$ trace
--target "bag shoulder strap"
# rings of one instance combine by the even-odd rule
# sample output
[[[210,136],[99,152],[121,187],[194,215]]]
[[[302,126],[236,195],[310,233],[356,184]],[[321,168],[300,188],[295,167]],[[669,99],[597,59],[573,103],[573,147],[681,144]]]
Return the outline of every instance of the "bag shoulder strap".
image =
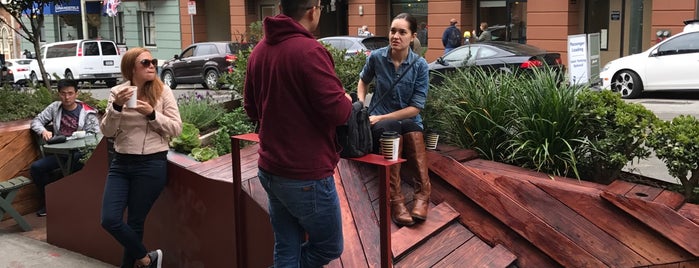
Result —
[[[394,80],[388,90],[383,93],[379,98],[375,100],[373,99],[370,101],[373,103],[379,103],[379,101],[383,99],[388,93],[392,91],[395,86],[403,77],[408,71],[410,71],[415,64],[419,59],[421,57],[417,56],[416,57],[410,64],[407,69],[403,72],[401,74],[398,79]],[[373,107],[368,110],[368,114],[371,114],[371,112],[376,106],[375,104]]]

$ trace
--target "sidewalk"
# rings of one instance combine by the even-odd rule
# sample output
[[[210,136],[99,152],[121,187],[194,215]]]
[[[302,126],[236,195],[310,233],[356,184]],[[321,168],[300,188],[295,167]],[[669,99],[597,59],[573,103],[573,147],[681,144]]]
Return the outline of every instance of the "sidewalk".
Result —
[[[43,268],[47,267],[56,268],[75,268],[79,267],[100,268],[109,268],[116,267],[111,265],[59,247],[46,243],[46,217],[37,217],[32,213],[24,216],[25,220],[32,226],[33,230],[28,232],[23,232],[13,219],[10,219],[0,222],[0,268],[32,268],[30,267]]]

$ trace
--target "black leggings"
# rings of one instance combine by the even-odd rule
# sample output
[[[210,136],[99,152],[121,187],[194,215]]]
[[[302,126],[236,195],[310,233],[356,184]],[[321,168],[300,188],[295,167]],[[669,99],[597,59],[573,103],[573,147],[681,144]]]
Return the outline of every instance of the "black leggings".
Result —
[[[372,126],[372,130],[373,150],[374,153],[380,154],[379,145],[379,140],[383,132],[388,131],[393,131],[398,133],[402,135],[406,133],[419,131],[422,132],[423,130],[420,126],[415,123],[412,119],[396,120],[388,119],[390,120],[383,120],[379,122]]]

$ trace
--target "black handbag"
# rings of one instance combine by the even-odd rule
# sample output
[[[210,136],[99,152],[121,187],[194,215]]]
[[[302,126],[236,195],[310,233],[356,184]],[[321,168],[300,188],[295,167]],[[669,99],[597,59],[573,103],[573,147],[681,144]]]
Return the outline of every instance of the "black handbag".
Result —
[[[373,148],[373,142],[369,117],[371,110],[364,106],[364,103],[357,99],[356,93],[352,93],[353,104],[351,113],[347,123],[336,128],[338,142],[341,148],[340,155],[343,158],[354,158],[363,156],[370,153]],[[418,58],[416,58],[404,72],[392,83],[391,87],[378,98],[371,101],[377,103],[386,96],[412,67]]]

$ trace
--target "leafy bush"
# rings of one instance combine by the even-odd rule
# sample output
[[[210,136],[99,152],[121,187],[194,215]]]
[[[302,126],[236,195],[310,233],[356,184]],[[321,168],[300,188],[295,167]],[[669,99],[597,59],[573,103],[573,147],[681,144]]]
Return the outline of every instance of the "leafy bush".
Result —
[[[181,135],[178,136],[172,139],[170,143],[170,147],[176,151],[182,153],[188,154],[195,148],[199,147],[201,143],[199,139],[199,130],[194,125],[190,123],[184,122],[182,126],[183,127]]]
[[[177,99],[181,118],[183,122],[192,123],[197,129],[204,130],[214,127],[217,118],[224,114],[224,109],[220,104],[215,102],[212,96],[207,92],[205,96],[195,92],[189,92],[189,93],[181,96]]]
[[[666,164],[670,175],[679,179],[683,186],[684,190],[684,194],[687,199],[692,199],[699,184],[699,122],[695,117],[688,115],[681,115],[670,121],[662,121],[657,123],[656,127],[648,139],[648,146],[654,149],[656,156]]]
[[[231,147],[230,136],[254,132],[254,125],[249,120],[242,107],[239,107],[231,112],[224,114],[218,121],[219,126],[221,126],[221,130],[213,137],[213,145],[219,155],[227,154],[231,152]],[[241,148],[249,144],[244,141],[241,145]]]
[[[217,157],[219,156],[216,151],[213,148],[209,147],[206,147],[202,148],[194,148],[189,155],[189,156],[193,157],[196,161],[204,162]]]
[[[587,144],[578,148],[577,155],[582,172],[581,176],[589,180],[607,184],[618,177],[623,167],[635,158],[642,159],[650,157],[650,150],[644,145],[654,125],[658,122],[658,118],[649,110],[642,105],[623,101],[618,93],[607,91],[596,92],[587,90],[579,94],[576,110],[579,118],[579,129]]]
[[[351,92],[356,91],[357,85],[359,81],[359,75],[366,61],[367,56],[363,53],[361,53],[348,57],[345,56],[346,50],[337,49],[327,44],[323,44],[332,56],[335,66],[335,71],[346,92]]]
[[[49,104],[55,100],[56,94],[44,87],[39,87],[33,90],[24,90],[20,91],[5,87],[0,88],[0,122],[12,121],[16,120],[32,118],[45,109]]]
[[[98,102],[95,106],[95,107],[98,111],[105,112],[108,104],[108,100],[107,99],[103,99],[99,101]]]
[[[242,98],[243,94],[245,80],[247,68],[247,64],[249,56],[252,51],[251,47],[244,49],[240,49],[236,56],[234,63],[233,71],[229,73],[222,74],[219,80],[223,86],[221,87],[226,89],[232,90],[232,99],[238,99]]]
[[[80,89],[82,90],[78,90],[78,94],[77,99],[87,104],[91,107],[96,108],[99,104],[100,100],[97,99],[93,97],[91,92],[84,90]],[[105,103],[105,107],[106,109],[106,105]]]

